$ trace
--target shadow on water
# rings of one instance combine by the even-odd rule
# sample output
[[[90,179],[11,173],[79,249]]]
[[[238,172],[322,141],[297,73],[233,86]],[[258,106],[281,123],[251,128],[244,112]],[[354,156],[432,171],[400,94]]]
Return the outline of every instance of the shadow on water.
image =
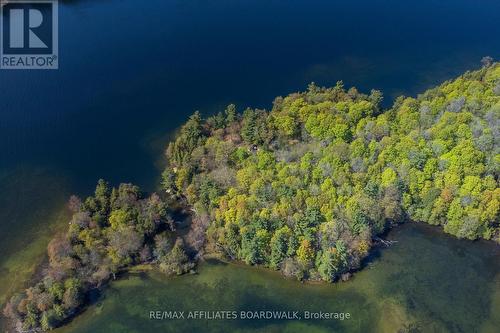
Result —
[[[485,242],[464,242],[451,238],[431,226],[408,223],[397,228],[387,235],[388,239],[397,241],[392,247],[378,249],[366,268],[356,273],[350,281],[333,284],[303,283],[283,278],[279,273],[258,267],[208,260],[199,266],[199,274],[168,278],[155,270],[142,275],[131,274],[112,284],[104,293],[104,298],[67,326],[55,332],[189,332],[193,331],[216,332],[346,332],[494,332],[500,319],[498,310],[499,302],[498,283],[500,276],[500,252],[497,245]],[[208,311],[226,310],[231,311],[300,311],[349,312],[352,317],[348,320],[209,320],[205,319],[177,320],[154,320],[149,318],[150,311]]]

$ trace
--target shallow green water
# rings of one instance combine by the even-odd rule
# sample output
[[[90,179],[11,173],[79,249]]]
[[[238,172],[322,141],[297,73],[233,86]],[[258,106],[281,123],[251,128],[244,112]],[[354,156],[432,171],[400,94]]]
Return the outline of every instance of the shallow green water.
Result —
[[[254,267],[214,262],[204,263],[199,270],[201,274],[169,278],[155,272],[141,275],[131,275],[127,278],[113,283],[101,299],[66,327],[57,331],[61,333],[108,332],[394,332],[406,328],[418,328],[417,332],[497,332],[500,325],[500,250],[495,245],[481,242],[472,243],[451,238],[431,227],[409,224],[392,231],[388,238],[399,241],[390,248],[380,251],[367,267],[348,282],[333,284],[304,284],[282,278],[278,273]],[[269,310],[349,312],[352,318],[348,320],[252,320],[149,320],[149,311],[214,311],[218,310],[245,311]]]
[[[67,177],[60,171],[57,177],[44,168],[23,167],[0,173],[0,225],[0,275],[0,307],[9,295],[26,285],[27,281],[31,276],[39,263],[44,257],[46,246],[50,238],[61,228],[65,226],[69,218],[68,212],[63,208],[69,194]]]
[[[137,0],[60,1],[60,67],[58,71],[2,71],[0,81],[0,305],[14,291],[26,286],[53,233],[68,222],[63,207],[70,193],[84,196],[92,191],[98,178],[102,177],[114,183],[133,182],[148,190],[155,189],[162,165],[158,161],[171,133],[197,108],[207,115],[235,102],[241,111],[247,106],[270,107],[273,97],[304,89],[310,81],[329,86],[341,80],[366,92],[373,88],[384,90],[387,105],[399,94],[414,95],[478,65],[482,56],[490,55],[498,59],[500,46],[498,42],[500,3],[494,0],[485,0],[480,6],[473,0],[416,1],[409,4],[396,0],[378,1],[285,1],[229,0],[213,1],[149,0],[137,5]],[[497,262],[490,258],[491,247],[453,240],[436,244],[447,237],[431,240],[414,231],[397,233],[393,237],[409,238],[384,254],[374,267],[357,275],[353,282],[336,286],[302,286],[268,272],[245,267],[205,265],[199,275],[166,280],[132,278],[115,284],[100,307],[93,307],[72,323],[70,332],[127,332],[155,332],[173,323],[156,323],[146,319],[146,310],[156,305],[166,307],[170,303],[187,308],[198,305],[206,308],[216,299],[214,307],[246,307],[260,302],[265,305],[299,307],[305,304],[352,310],[353,320],[335,325],[353,331],[379,329],[393,331],[404,323],[415,321],[427,329],[456,328],[466,332],[500,326],[488,313],[500,313]],[[277,331],[299,329],[307,324],[324,328],[329,323],[254,323],[244,322],[198,323],[178,322],[164,330],[236,331],[236,327],[252,331],[274,324]],[[203,283],[210,285],[200,293],[196,287]],[[216,285],[228,292],[222,298]]]

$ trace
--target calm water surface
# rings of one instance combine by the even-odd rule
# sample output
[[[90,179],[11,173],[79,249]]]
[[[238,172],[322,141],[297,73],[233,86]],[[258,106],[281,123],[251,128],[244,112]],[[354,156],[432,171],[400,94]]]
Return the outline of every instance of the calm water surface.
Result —
[[[484,332],[497,332],[500,324],[500,266],[500,249],[492,244],[459,241],[443,234],[433,227],[409,224],[393,231],[388,237],[398,241],[389,249],[382,250],[366,269],[356,274],[351,281],[334,285],[322,284],[305,284],[283,279],[278,273],[252,267],[229,264],[206,263],[201,266],[199,275],[166,279],[161,273],[154,273],[144,276],[133,275],[112,285],[99,302],[63,329],[55,331],[60,333],[167,332],[397,332]],[[342,321],[328,320],[296,321],[250,320],[172,320],[158,321],[149,319],[149,311],[187,311],[205,310],[258,311],[262,310],[348,312],[352,315],[351,319]]]
[[[493,0],[427,0],[408,2],[395,0],[319,1],[291,0],[220,0],[214,1],[186,0],[67,0],[60,4],[60,69],[56,71],[0,71],[0,239],[0,304],[12,290],[24,285],[44,251],[50,235],[62,227],[67,217],[63,204],[70,193],[88,194],[99,177],[103,177],[113,182],[134,182],[151,191],[156,187],[162,163],[162,151],[172,132],[196,109],[209,114],[232,102],[239,106],[270,107],[273,97],[304,89],[311,80],[323,85],[333,85],[339,79],[364,91],[374,88],[384,91],[387,106],[399,94],[414,95],[442,81],[479,66],[479,60],[487,54],[500,59],[500,2]],[[489,284],[468,280],[478,292],[467,296],[473,300],[481,293],[491,294],[492,275],[485,275]],[[448,283],[467,278],[459,275],[448,282],[436,273],[432,285]],[[206,273],[232,270],[207,264]],[[464,293],[459,289],[455,292],[461,297]]]

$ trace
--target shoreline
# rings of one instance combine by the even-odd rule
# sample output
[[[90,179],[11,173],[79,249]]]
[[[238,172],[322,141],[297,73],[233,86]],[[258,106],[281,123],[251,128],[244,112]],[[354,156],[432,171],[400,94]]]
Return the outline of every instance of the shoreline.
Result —
[[[58,283],[65,278],[62,292],[75,293],[76,301],[53,295],[52,307],[68,307],[57,322],[62,326],[86,309],[108,285],[127,273],[142,272],[158,268],[169,276],[193,273],[197,262],[214,259],[239,266],[251,266],[268,271],[281,271],[282,278],[313,284],[330,284],[350,279],[355,273],[366,269],[381,249],[389,247],[396,241],[384,239],[394,230],[407,223],[434,225],[451,238],[486,239],[494,241],[499,236],[494,224],[484,226],[491,228],[491,233],[465,233],[457,227],[450,228],[463,220],[442,214],[439,219],[422,219],[421,215],[409,215],[402,199],[406,195],[400,170],[390,165],[397,162],[397,154],[391,154],[395,160],[382,159],[372,176],[361,168],[354,168],[345,157],[357,142],[380,145],[383,139],[393,140],[392,145],[382,147],[375,157],[369,151],[358,147],[363,158],[375,164],[384,151],[403,147],[410,134],[387,132],[379,140],[366,139],[362,132],[355,141],[347,132],[338,133],[321,127],[325,121],[309,122],[321,112],[344,115],[347,111],[338,111],[334,103],[349,103],[364,110],[369,115],[350,115],[358,121],[377,119],[392,124],[397,121],[383,118],[393,110],[401,117],[408,115],[400,105],[372,117],[373,108],[378,107],[369,100],[380,101],[377,94],[366,95],[338,84],[335,88],[320,88],[313,85],[300,95],[291,95],[283,100],[279,107],[270,111],[248,111],[239,115],[234,105],[229,105],[220,117],[203,119],[198,112],[191,116],[167,150],[169,164],[163,175],[162,196],[153,193],[148,196],[135,185],[124,183],[112,188],[101,178],[94,194],[83,201],[74,196],[70,199],[73,215],[70,226],[62,236],[55,235],[47,252],[55,276],[62,275]],[[278,154],[288,152],[285,144],[298,135],[298,130],[283,132],[275,121],[291,110],[296,101],[314,101],[321,96],[332,109],[315,110],[316,104],[304,106],[300,117],[294,120],[299,127],[312,132],[303,139],[306,150],[298,150],[298,157],[279,158]],[[474,72],[468,72],[459,78],[489,86],[497,83],[484,80],[489,73],[492,81],[500,70],[496,64]],[[499,193],[489,174],[473,175],[472,171],[464,170],[472,174],[464,178],[469,182],[484,181],[484,200],[490,198],[495,209],[494,193]],[[463,148],[460,141],[447,153],[442,152],[433,157],[424,158],[434,177],[440,178],[437,167],[427,163],[460,155],[452,149]],[[34,310],[20,310],[14,298],[6,308],[6,315],[22,323]],[[50,270],[41,274],[47,261],[47,255],[33,277],[46,297],[50,292],[42,275],[50,276]],[[86,250],[97,251],[99,262],[106,263],[104,272],[86,260]],[[436,183],[439,197],[446,202],[452,201],[454,193]],[[66,264],[65,259],[83,270],[92,269],[82,277],[73,269],[57,270]],[[224,167],[235,178],[226,185],[217,171]],[[455,84],[458,80],[447,82],[419,97],[425,101],[426,96]],[[345,175],[318,169],[319,160],[335,170],[347,169]],[[342,186],[354,191],[340,201],[335,190]],[[296,205],[276,208],[277,201],[287,198]],[[25,298],[27,304],[38,304],[35,296],[27,290]],[[421,193],[415,191],[413,199],[417,210]],[[216,160],[215,148],[225,149],[220,160]],[[289,183],[294,180],[297,188],[278,187]],[[276,130],[272,137],[265,131],[268,127]],[[126,245],[127,239],[135,241],[130,248]],[[342,177],[350,177],[356,188]],[[318,186],[313,194],[309,188],[314,185]],[[418,174],[421,170],[415,166],[413,173]],[[30,326],[39,329],[36,320]],[[125,248],[120,257],[114,254]],[[320,202],[327,202],[330,206],[320,206]],[[47,317],[48,310],[39,309]],[[281,144],[271,145],[272,139]],[[447,115],[452,118],[459,111]],[[471,150],[476,149],[470,139]],[[458,117],[457,124],[464,123]]]

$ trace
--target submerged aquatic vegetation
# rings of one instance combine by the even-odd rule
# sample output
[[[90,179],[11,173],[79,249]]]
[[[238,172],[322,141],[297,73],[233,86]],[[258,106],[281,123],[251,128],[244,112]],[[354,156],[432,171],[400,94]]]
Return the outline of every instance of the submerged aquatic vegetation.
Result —
[[[281,270],[284,274],[301,279],[332,281],[349,278],[349,271],[359,268],[379,235],[392,225],[408,219],[443,226],[445,231],[460,238],[500,240],[499,217],[499,161],[500,64],[488,64],[481,70],[469,73],[426,92],[417,98],[398,98],[390,110],[380,108],[382,94],[374,90],[367,96],[352,88],[346,91],[340,81],[334,88],[321,88],[311,84],[306,92],[276,98],[272,111],[247,109],[240,115],[232,104],[226,110],[204,120],[195,112],[166,150],[169,164],[163,174],[163,186],[166,192],[178,199],[185,198],[194,212],[189,232],[176,240],[174,223],[168,212],[168,204],[157,194],[144,198],[136,186],[125,184],[111,190],[105,181],[99,181],[94,195],[82,201],[76,197],[70,198],[70,208],[74,213],[66,232],[55,237],[48,246],[49,264],[33,287],[13,297],[4,310],[18,331],[49,330],[60,325],[73,316],[87,304],[91,292],[105,284],[123,270],[137,264],[156,263],[164,273],[181,274],[194,267],[184,248],[201,255],[206,251],[219,253],[232,258]]]
[[[159,264],[159,269],[169,274],[181,274],[192,269],[192,264],[184,251],[182,240],[175,240],[174,223],[168,212],[168,205],[156,193],[144,198],[138,187],[128,184],[122,184],[117,188],[110,189],[105,181],[99,180],[94,195],[83,201],[73,195],[68,203],[73,215],[66,232],[59,234],[52,239],[48,246],[48,265],[37,279],[37,283],[24,292],[13,296],[4,309],[4,314],[11,319],[18,332],[42,330],[46,331],[58,326],[73,316],[87,304],[92,293],[132,265],[151,263]]]

